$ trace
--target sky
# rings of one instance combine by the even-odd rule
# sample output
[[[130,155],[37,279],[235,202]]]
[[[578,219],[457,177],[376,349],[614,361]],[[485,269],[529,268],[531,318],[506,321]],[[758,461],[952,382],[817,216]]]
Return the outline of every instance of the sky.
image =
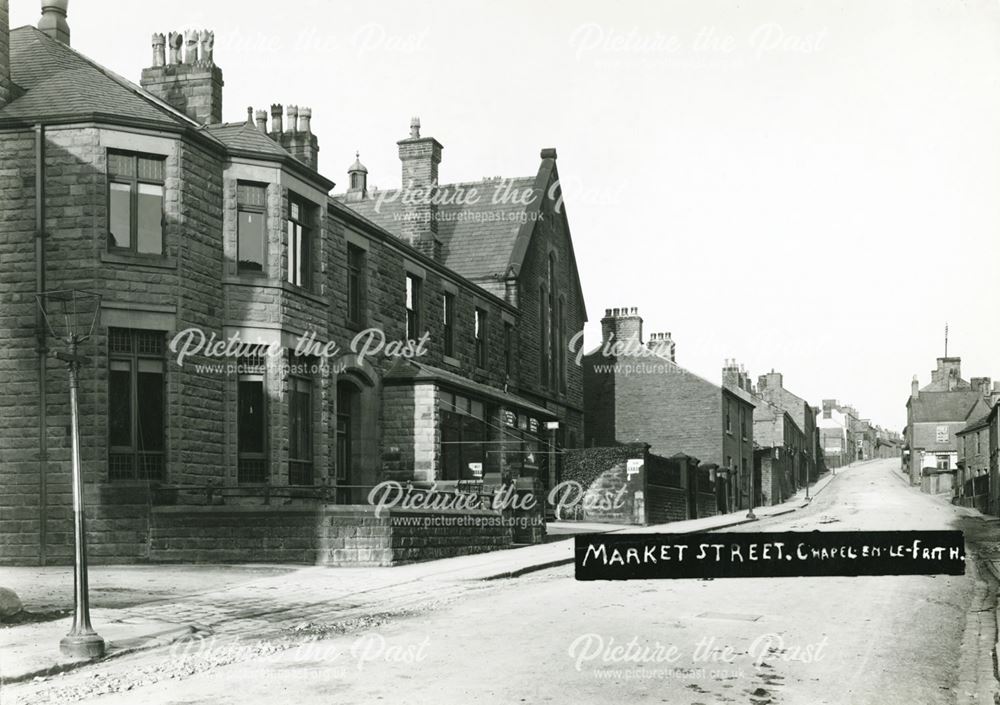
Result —
[[[555,147],[588,313],[587,348],[600,342],[600,319],[607,307],[638,307],[646,332],[672,332],[680,365],[719,381],[724,359],[735,358],[755,377],[772,369],[783,372],[786,387],[816,406],[828,397],[852,404],[873,422],[899,431],[905,423],[905,403],[914,373],[926,385],[949,326],[949,354],[963,357],[963,376],[1000,377],[999,285],[1000,237],[1000,2],[973,0],[857,0],[853,2],[698,0],[656,2],[385,0],[375,3],[227,0],[151,3],[120,0],[71,0],[68,17],[73,47],[135,82],[151,60],[150,34],[203,27],[216,31],[215,61],[225,73],[224,120],[243,121],[248,105],[293,104],[312,107],[321,171],[343,187],[356,149],[370,172],[368,184],[391,189],[401,182],[396,141],[407,136],[411,116],[444,145],[440,180],[450,182],[535,174],[542,147]],[[11,27],[38,21],[38,0],[11,0]]]

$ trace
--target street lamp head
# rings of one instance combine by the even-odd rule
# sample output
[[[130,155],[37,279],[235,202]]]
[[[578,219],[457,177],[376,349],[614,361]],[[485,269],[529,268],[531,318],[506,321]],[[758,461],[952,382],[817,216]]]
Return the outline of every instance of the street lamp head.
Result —
[[[48,332],[54,337],[65,341],[69,344],[83,342],[92,337],[99,320],[101,305],[101,295],[81,290],[72,289],[43,292],[34,296]]]

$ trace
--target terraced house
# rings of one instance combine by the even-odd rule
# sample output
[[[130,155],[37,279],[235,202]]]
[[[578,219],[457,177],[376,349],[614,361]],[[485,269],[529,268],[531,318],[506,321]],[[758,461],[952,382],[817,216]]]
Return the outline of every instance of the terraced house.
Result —
[[[385,479],[483,494],[508,481],[532,492],[558,479],[558,450],[582,437],[582,375],[567,354],[567,339],[583,327],[586,316],[553,149],[542,150],[538,172],[531,177],[478,184],[491,197],[460,207],[437,205],[447,199],[402,197],[409,191],[437,195],[441,144],[420,134],[419,120],[398,144],[404,194],[369,192],[365,167],[356,159],[342,194],[320,170],[310,108],[275,105],[223,123],[223,80],[210,31],[154,34],[151,61],[137,86],[73,50],[64,2],[45,2],[39,27],[8,28],[8,0],[0,0],[0,287],[2,291],[0,377],[0,563],[69,562],[73,551],[69,466],[68,399],[65,366],[53,357],[62,342],[47,336],[35,296],[42,291],[78,289],[102,295],[100,318],[80,373],[81,439],[91,557],[98,561],[185,560],[278,560],[354,564],[385,564],[483,550],[540,537],[502,522],[481,521],[432,531],[393,524],[390,512],[375,518],[367,501],[370,490]],[[211,340],[240,342],[213,355]],[[498,188],[519,193],[517,198],[492,198]]]

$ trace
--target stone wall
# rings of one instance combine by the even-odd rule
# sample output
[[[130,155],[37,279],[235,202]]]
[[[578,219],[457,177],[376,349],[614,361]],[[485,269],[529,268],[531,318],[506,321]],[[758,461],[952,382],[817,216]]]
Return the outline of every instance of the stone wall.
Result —
[[[566,519],[614,523],[644,524],[645,510],[641,502],[637,507],[637,496],[641,500],[646,488],[646,476],[644,468],[647,448],[644,443],[627,445],[567,450],[563,459],[563,482],[576,483],[573,496],[565,496],[563,502],[570,503],[576,498],[575,506],[561,510],[559,518]],[[642,464],[638,470],[630,474],[628,470],[628,460],[637,460]]]
[[[205,507],[180,506],[155,508],[152,513],[149,559],[154,562],[282,562],[351,567],[395,565],[490,551],[511,547],[511,526],[499,513],[486,511],[448,512],[385,510],[379,515],[370,507],[325,505],[312,507],[221,506]]]

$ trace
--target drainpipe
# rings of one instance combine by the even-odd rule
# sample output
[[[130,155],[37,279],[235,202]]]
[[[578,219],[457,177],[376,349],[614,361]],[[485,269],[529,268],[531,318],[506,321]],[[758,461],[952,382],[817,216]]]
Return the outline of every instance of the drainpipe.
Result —
[[[48,455],[47,443],[46,386],[47,356],[46,326],[42,312],[36,303],[36,323],[38,358],[39,448],[39,564],[45,566],[47,561],[47,477]],[[43,124],[37,124],[34,129],[35,133],[35,231],[36,295],[45,291],[44,233],[44,145],[45,133]]]

